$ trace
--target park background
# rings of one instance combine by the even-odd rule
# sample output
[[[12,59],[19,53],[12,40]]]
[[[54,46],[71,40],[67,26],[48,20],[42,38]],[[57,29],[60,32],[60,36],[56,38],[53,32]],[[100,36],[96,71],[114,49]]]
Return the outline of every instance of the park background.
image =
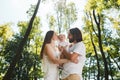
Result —
[[[82,31],[83,37],[84,42],[86,46],[86,57],[87,57],[83,71],[83,80],[120,80],[120,0],[2,0],[4,1],[0,1],[0,80],[42,80],[44,74],[41,68],[41,64],[40,55],[41,48],[45,34],[48,30],[53,30],[57,32],[58,34],[63,33],[67,36],[67,33],[70,28],[77,27]]]

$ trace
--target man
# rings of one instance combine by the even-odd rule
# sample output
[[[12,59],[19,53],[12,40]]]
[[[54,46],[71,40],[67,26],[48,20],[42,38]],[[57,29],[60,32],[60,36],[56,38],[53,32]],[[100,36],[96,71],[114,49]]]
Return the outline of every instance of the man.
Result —
[[[62,53],[67,59],[71,60],[70,62],[66,63],[63,64],[62,76],[62,80],[82,80],[82,70],[85,62],[86,56],[85,58],[86,51],[84,43],[82,41],[82,36],[81,31],[77,28],[73,28],[69,30],[68,36],[69,42],[73,44],[74,45],[70,46],[68,51],[65,50],[67,49],[63,49],[63,53]],[[77,63],[74,62],[77,60]]]

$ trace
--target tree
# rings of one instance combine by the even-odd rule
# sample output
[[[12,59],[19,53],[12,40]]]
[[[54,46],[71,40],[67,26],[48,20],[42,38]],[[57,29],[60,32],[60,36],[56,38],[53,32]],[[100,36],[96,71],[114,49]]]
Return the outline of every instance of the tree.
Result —
[[[75,5],[75,3],[73,2],[69,2],[71,3],[66,4],[66,0],[60,0],[61,1],[57,1],[55,4],[55,9],[54,7],[55,11],[55,14],[56,12],[55,16],[50,14],[48,14],[47,18],[49,19],[48,24],[49,22],[49,27],[50,29],[54,29],[54,30],[59,33],[63,32],[61,33],[66,32],[67,32],[68,28],[69,29],[71,24],[75,22],[77,19],[77,11]],[[55,27],[56,26],[58,27]]]
[[[26,42],[29,35],[31,31],[33,22],[38,10],[39,6],[41,0],[38,0],[38,4],[37,2],[36,8],[34,12],[33,16],[32,16],[30,21],[26,32],[20,44],[19,43],[19,47],[17,49],[16,54],[13,59],[12,62],[11,62],[9,67],[4,77],[3,76],[3,80],[7,80],[10,79],[11,80],[11,79],[13,75],[13,71],[15,68],[16,64],[20,59],[21,53]]]
[[[13,36],[14,32],[13,32],[11,27],[11,23],[7,23],[0,25],[0,80],[2,77],[1,75],[3,75],[5,71],[5,67],[6,65],[5,66],[6,63],[4,58],[4,54],[3,56],[4,52],[3,54],[4,49],[7,44],[8,40],[9,42]]]
[[[14,77],[12,77],[12,80],[17,80],[15,79],[19,80],[23,79],[22,80],[34,79],[35,80],[38,78],[42,77],[43,75],[42,71],[41,70],[41,62],[39,57],[39,53],[38,55],[36,51],[35,53],[36,50],[35,49],[37,48],[33,47],[32,46],[30,43],[29,47],[27,43],[24,47],[24,51],[23,49],[21,58],[16,65],[14,71],[13,70]],[[1,76],[3,76],[7,70],[9,66],[9,62],[10,64],[12,59],[15,55],[16,49],[14,48],[18,48],[20,41],[21,43],[22,36],[21,36],[17,34],[15,35],[14,35],[12,39],[9,41],[7,43],[5,47],[2,55],[3,55],[2,61],[0,69],[1,73]],[[28,39],[27,42],[29,42]],[[32,47],[32,51],[31,49]]]
[[[110,9],[119,9],[119,7],[117,1],[112,0],[108,1],[110,0],[106,1],[102,0],[103,1],[99,0],[89,0],[86,5],[85,10],[86,15],[85,18],[85,23],[88,24],[84,26],[87,28],[87,33],[88,31],[92,40],[92,43],[95,50],[95,46],[96,46],[97,50],[97,53],[100,53],[100,51],[104,62],[104,65],[105,77],[103,77],[103,79],[108,80],[111,78],[109,77],[110,75],[112,80],[113,79],[112,74],[109,74],[110,70],[109,68],[110,68],[108,64],[110,63],[111,58],[108,58],[108,55],[111,54],[106,51],[111,49],[110,48],[107,44],[106,46],[105,43],[107,43],[106,38],[105,38],[107,34],[107,32],[106,30],[108,27],[106,28],[106,25],[110,19],[107,18],[108,15],[105,13],[108,11],[110,11]],[[98,45],[96,45],[93,44],[93,39],[95,44],[95,38],[97,38],[97,41]],[[116,23],[117,25],[114,26],[118,27],[118,24],[120,22],[118,21],[117,20],[118,23]],[[101,74],[102,72],[103,71],[99,71],[97,72]],[[98,78],[100,79],[100,74]],[[97,57],[96,59],[98,60]],[[105,31],[106,31],[105,33],[104,31]],[[109,39],[108,37],[107,39]],[[100,64],[99,66],[101,66]],[[99,70],[101,70],[100,68]],[[101,78],[102,80],[102,77]]]

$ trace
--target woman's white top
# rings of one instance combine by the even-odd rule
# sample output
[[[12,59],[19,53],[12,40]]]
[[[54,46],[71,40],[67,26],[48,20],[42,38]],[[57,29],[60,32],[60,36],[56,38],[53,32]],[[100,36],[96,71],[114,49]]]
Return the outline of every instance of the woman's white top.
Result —
[[[52,63],[46,54],[44,54],[43,57],[43,68],[44,76],[44,80],[59,80],[59,75],[58,64],[54,64],[53,61]],[[60,53],[58,50],[54,50],[53,48],[53,54],[57,59],[59,57]]]

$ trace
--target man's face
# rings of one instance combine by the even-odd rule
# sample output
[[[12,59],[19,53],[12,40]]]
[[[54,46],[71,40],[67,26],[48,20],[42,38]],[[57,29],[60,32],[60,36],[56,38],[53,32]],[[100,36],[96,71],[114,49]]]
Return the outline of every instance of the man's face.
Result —
[[[74,42],[73,36],[69,31],[68,33],[68,38],[70,43]]]

